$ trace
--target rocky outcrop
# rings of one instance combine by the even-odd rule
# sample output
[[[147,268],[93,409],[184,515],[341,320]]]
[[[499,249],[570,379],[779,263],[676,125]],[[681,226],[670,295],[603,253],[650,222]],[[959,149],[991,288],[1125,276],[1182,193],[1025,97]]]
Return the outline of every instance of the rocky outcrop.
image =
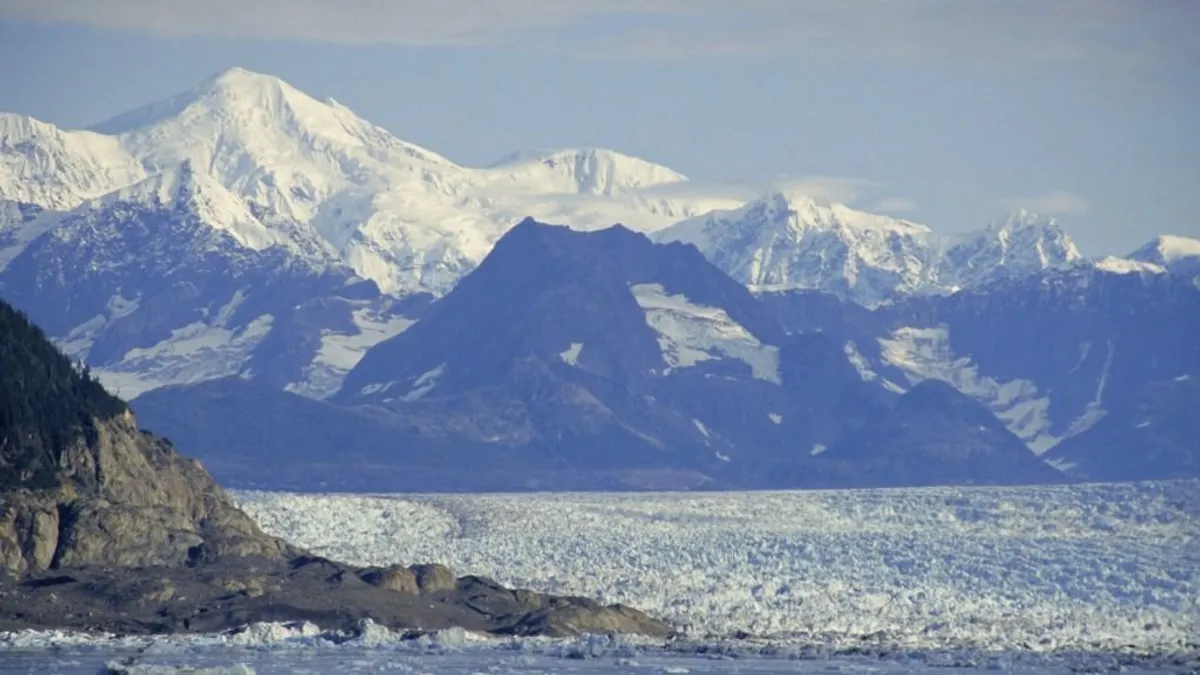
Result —
[[[197,461],[179,454],[168,441],[139,430],[130,411],[50,345],[39,330],[0,301],[0,629],[55,628],[137,633],[226,630],[257,621],[311,621],[328,629],[349,629],[367,619],[394,629],[419,632],[456,626],[495,633],[567,635],[582,631],[629,632],[666,636],[667,626],[627,607],[604,607],[585,599],[556,597],[507,588],[473,577],[458,578],[451,569],[437,564],[361,569],[307,554],[263,533],[232,501]]]
[[[367,619],[391,629],[414,636],[451,627],[502,635],[543,635],[558,637],[589,633],[634,633],[663,638],[671,632],[666,625],[624,605],[604,606],[586,598],[556,597],[525,590],[509,589],[487,578],[468,576],[457,578],[449,587],[420,589],[402,566],[379,570],[363,570],[319,557],[305,555],[286,561],[229,556],[197,566],[157,566],[114,570],[97,567],[61,569],[20,580],[0,575],[0,631],[22,628],[63,628],[133,634],[175,632],[217,632],[261,621],[310,621],[327,630],[353,631]],[[454,572],[439,566],[453,580]]]
[[[59,457],[60,484],[44,490],[16,489],[0,495],[0,565],[16,575],[34,574],[54,568],[96,565],[119,567],[187,564],[231,555],[281,558],[291,550],[284,542],[266,535],[216,485],[196,460],[180,456],[167,441],[137,430],[133,416],[128,412],[109,420],[95,420],[92,432],[66,447]]]

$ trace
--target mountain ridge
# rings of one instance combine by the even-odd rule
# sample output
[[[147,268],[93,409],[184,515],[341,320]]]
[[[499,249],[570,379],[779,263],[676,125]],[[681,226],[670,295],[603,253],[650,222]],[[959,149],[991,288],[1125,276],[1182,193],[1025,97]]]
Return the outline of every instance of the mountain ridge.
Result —
[[[708,260],[756,292],[821,290],[867,306],[886,306],[912,296],[994,286],[1068,267],[1089,267],[1057,222],[1020,212],[964,237],[945,237],[918,223],[876,215],[776,188],[747,203],[742,191],[696,182],[667,167],[602,148],[572,148],[516,152],[487,168],[468,168],[396,137],[335,102],[317,100],[275,77],[235,68],[217,74],[184,92],[93,126],[91,130],[65,130],[18,115],[0,113],[0,293],[33,314],[73,356],[85,358],[105,382],[132,396],[155,387],[239,376],[317,397],[331,396],[367,349],[412,327],[431,300],[445,296],[485,258],[504,234],[528,217],[593,232],[619,222],[660,242],[690,227]],[[640,300],[656,303],[659,321],[673,321],[673,291],[648,285]],[[1123,257],[1098,263],[1104,270],[1156,274],[1167,267]],[[1170,267],[1185,275],[1189,258],[1183,256]],[[703,231],[715,219],[729,226]]]

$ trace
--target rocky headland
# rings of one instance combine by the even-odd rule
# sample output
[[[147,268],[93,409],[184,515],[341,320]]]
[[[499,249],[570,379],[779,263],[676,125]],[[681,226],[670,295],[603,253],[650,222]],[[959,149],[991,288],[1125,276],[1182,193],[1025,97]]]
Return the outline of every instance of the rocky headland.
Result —
[[[604,606],[584,598],[559,597],[506,588],[487,578],[458,575],[439,564],[361,568],[314,556],[260,530],[196,461],[179,454],[169,441],[142,430],[124,402],[108,393],[83,367],[72,363],[25,317],[0,300],[0,631],[30,628],[129,633],[216,632],[260,621],[309,621],[327,629],[352,630],[368,618],[386,627],[415,634],[452,627],[495,634],[564,636],[582,633],[633,633],[665,637],[670,629],[663,623],[625,606]]]

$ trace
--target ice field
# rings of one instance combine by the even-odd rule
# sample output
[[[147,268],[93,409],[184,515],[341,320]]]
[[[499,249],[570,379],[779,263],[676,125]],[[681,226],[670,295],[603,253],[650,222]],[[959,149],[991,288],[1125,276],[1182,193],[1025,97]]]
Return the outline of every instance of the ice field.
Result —
[[[329,557],[370,565],[434,561],[517,586],[629,604],[666,619],[696,640],[726,637],[740,631],[768,639],[837,645],[866,642],[894,647],[1109,651],[1126,648],[1162,652],[1194,648],[1200,641],[1200,482],[1033,488],[952,488],[766,493],[570,494],[418,496],[299,495],[279,493],[237,493],[239,502],[268,531]]]
[[[246,663],[258,673],[475,672],[505,673],[716,672],[800,672],[947,673],[995,669],[1034,673],[1101,672],[1200,672],[1200,481],[1184,482],[1025,488],[954,488],[756,493],[421,495],[310,495],[236,491],[235,498],[266,530],[320,554],[362,565],[437,561],[512,585],[626,603],[669,620],[684,636],[666,645],[587,638],[575,641],[489,640],[473,636],[437,637],[427,644],[405,643],[377,627],[349,640],[321,635],[318,630],[262,626],[241,636],[100,639],[47,633],[0,636],[0,672],[92,672],[109,657],[139,650],[162,655],[163,663],[216,664]],[[61,667],[21,668],[52,652]]]

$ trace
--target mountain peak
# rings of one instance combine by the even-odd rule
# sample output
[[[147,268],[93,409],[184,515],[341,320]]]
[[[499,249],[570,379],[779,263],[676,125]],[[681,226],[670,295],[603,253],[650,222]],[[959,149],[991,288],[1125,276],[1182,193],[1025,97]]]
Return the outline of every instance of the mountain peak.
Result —
[[[197,119],[211,116],[220,111],[236,119],[252,116],[278,117],[282,113],[289,113],[299,119],[322,116],[322,109],[333,107],[313,99],[279,78],[236,67],[216,73],[191,89],[120,115],[92,127],[93,131],[113,135],[125,134],[163,123],[172,123],[182,118],[194,125]]]
[[[919,286],[930,230],[918,224],[858,211],[842,204],[822,205],[809,195],[777,188],[737,209],[716,211],[680,222],[655,234],[655,240],[691,243],[727,274],[757,290],[815,289],[842,294],[862,304],[875,305],[884,301],[897,289],[908,290]]]
[[[1179,260],[1193,258],[1200,258],[1200,239],[1177,235],[1161,235],[1132,253],[1128,257],[1133,260],[1161,265],[1165,265]]]
[[[489,167],[491,170],[529,178],[535,177],[548,188],[557,191],[567,190],[587,194],[611,196],[637,189],[686,181],[687,177],[665,166],[615,151],[601,148],[530,149],[511,153]]]
[[[1024,208],[1019,208],[1002,219],[992,221],[986,228],[991,231],[1012,231],[1028,229],[1045,230],[1062,230],[1056,218],[1050,216],[1046,216]]]
[[[1073,239],[1066,233],[1055,218],[1041,215],[1025,209],[1018,209],[1003,219],[993,221],[980,230],[948,238],[944,244],[944,253],[938,275],[941,283],[958,288],[974,286],[1001,279],[1031,275],[1044,270],[1066,268],[1078,263],[1084,259]]]
[[[280,78],[270,75],[253,71],[238,66],[234,66],[218,72],[202,82],[198,89],[225,88],[244,88],[289,86]]]

